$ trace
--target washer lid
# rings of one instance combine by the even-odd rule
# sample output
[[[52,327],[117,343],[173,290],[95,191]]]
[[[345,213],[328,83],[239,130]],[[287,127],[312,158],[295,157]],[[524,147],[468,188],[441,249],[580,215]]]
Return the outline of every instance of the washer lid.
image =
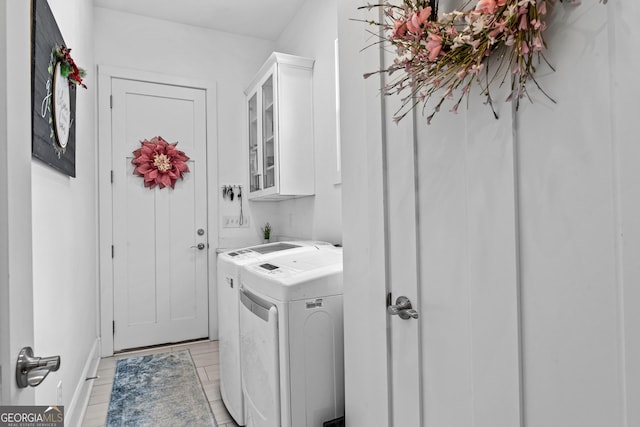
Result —
[[[252,247],[248,249],[259,253],[261,254],[265,254],[287,250],[300,247],[300,245],[293,244],[284,242],[279,242],[277,243],[260,245]]]
[[[224,251],[218,255],[218,259],[236,264],[246,264],[272,258],[290,252],[301,252],[315,250],[326,247],[333,247],[330,243],[315,241],[288,241],[284,242],[278,242],[259,245],[238,249]]]
[[[326,247],[317,251],[284,255],[268,261],[259,262],[246,266],[240,273],[240,279],[243,286],[255,293],[281,301],[291,301],[310,298],[342,294],[343,290],[342,270],[342,248]]]

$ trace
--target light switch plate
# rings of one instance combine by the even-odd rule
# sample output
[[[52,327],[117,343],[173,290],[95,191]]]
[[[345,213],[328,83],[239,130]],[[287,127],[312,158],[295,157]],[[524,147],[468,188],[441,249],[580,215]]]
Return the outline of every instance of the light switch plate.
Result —
[[[241,225],[240,223],[240,216],[223,216],[222,220],[223,224],[223,228],[249,228],[249,217],[244,215],[243,220]]]

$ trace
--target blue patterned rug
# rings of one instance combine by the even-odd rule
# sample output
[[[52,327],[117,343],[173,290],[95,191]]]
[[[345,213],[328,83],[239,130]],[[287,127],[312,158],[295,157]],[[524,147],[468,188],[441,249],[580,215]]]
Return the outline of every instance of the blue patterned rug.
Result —
[[[138,427],[145,426],[154,427],[165,426],[169,427],[182,426],[217,426],[208,401],[201,384],[196,370],[188,350],[122,359],[117,361],[106,425],[108,427],[133,426]]]

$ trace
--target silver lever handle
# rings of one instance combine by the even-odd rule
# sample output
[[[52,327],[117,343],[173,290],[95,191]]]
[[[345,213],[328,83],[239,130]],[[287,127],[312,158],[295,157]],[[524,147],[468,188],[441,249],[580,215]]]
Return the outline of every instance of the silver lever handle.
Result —
[[[24,388],[28,386],[34,387],[40,384],[51,371],[58,371],[60,364],[60,356],[42,357],[34,357],[32,347],[24,347],[19,354],[16,369],[16,379],[19,388]]]
[[[409,309],[405,310],[401,313],[399,315],[402,319],[406,319],[410,318],[417,319],[419,318],[419,316],[418,312],[414,309]]]
[[[396,299],[396,304],[387,306],[387,310],[390,315],[398,315],[402,319],[406,320],[411,318],[415,319],[419,319],[419,314],[416,310],[412,308],[411,302],[406,296],[401,296]]]
[[[205,244],[204,243],[200,243],[196,246],[191,246],[191,248],[197,248],[199,250],[203,250],[205,248]]]

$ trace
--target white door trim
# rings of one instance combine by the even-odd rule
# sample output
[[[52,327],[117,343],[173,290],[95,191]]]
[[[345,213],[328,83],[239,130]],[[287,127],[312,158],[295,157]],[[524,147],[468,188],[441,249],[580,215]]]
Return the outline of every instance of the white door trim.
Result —
[[[161,74],[104,65],[98,65],[98,168],[99,249],[100,312],[101,357],[113,356],[113,293],[112,244],[113,240],[112,231],[111,142],[111,112],[110,99],[112,78],[118,78],[201,89],[206,91],[206,119],[207,153],[206,161],[208,173],[207,178],[207,188],[212,189],[218,188],[216,168],[218,163],[217,155],[217,113],[216,86],[215,82]],[[216,250],[208,250],[209,325],[209,339],[217,339],[218,328],[216,315],[211,315],[217,306],[217,294],[215,284]],[[216,197],[208,197],[207,208],[208,235],[210,247],[215,249],[218,239],[218,229],[217,225],[218,205]]]
[[[387,272],[385,255],[387,240],[385,233],[384,203],[378,195],[383,193],[384,167],[382,138],[384,130],[379,77],[362,78],[362,74],[377,69],[380,65],[380,52],[374,48],[361,50],[363,46],[375,43],[380,39],[368,33],[368,24],[353,21],[355,7],[349,2],[338,2],[338,18],[340,97],[341,111],[340,140],[349,142],[341,144],[344,265],[344,282],[350,284],[344,288],[345,410],[350,425],[390,426],[391,382],[389,367],[388,340],[389,317],[386,312]],[[373,9],[364,19],[375,18]]]

